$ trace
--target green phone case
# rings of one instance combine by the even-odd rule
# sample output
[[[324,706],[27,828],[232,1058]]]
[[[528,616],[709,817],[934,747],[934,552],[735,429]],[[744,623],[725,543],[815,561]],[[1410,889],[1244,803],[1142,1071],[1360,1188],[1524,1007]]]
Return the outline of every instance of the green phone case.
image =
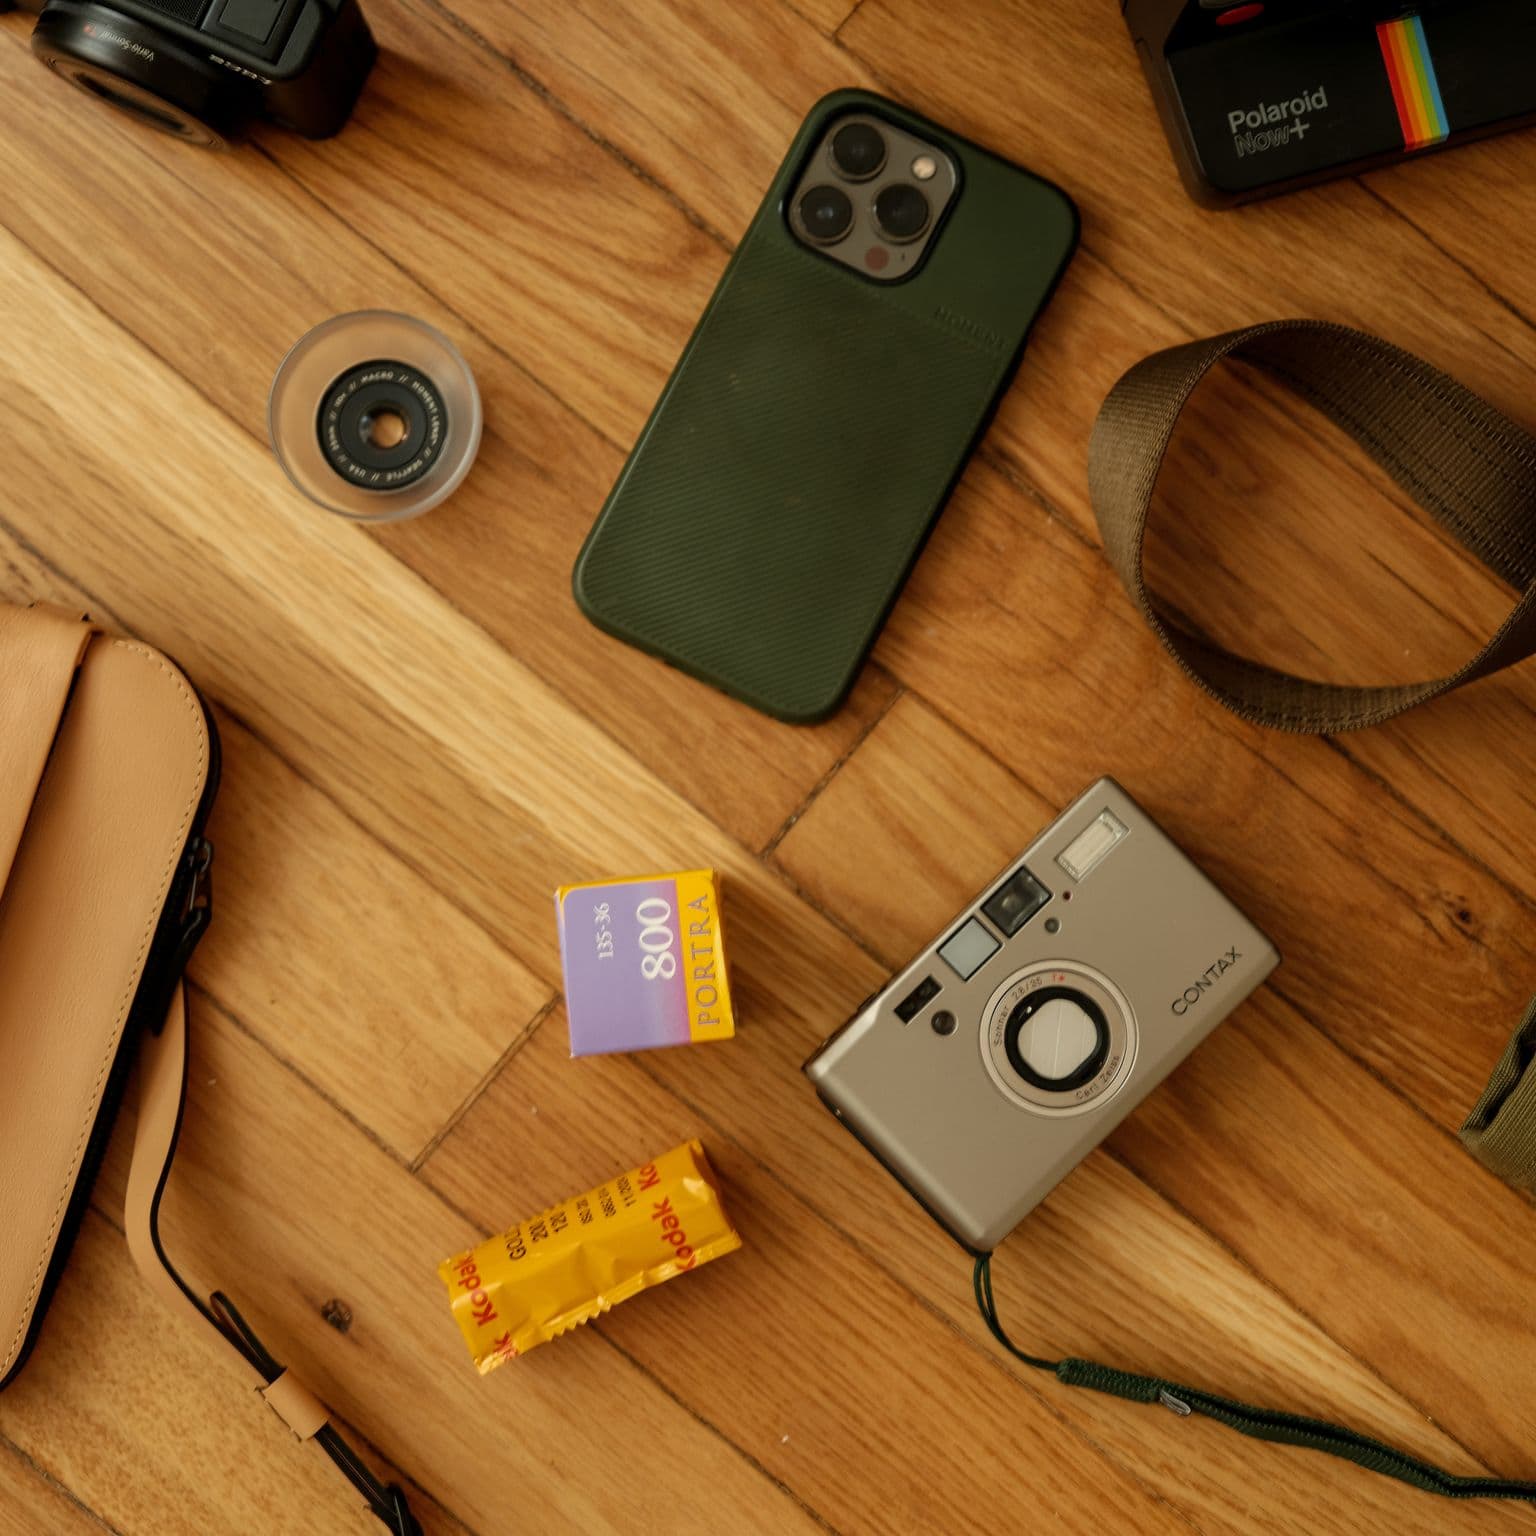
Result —
[[[728,267],[578,557],[572,584],[581,610],[600,627],[778,718],[804,723],[824,717],[842,702],[999,396],[1016,370],[1029,326],[1048,299],[1077,242],[1077,210],[1061,190],[877,95],[848,89],[814,106]],[[924,261],[910,277],[887,285],[867,279],[797,241],[787,222],[785,201],[830,118],[852,111],[872,113],[942,146],[959,167],[959,186]]]

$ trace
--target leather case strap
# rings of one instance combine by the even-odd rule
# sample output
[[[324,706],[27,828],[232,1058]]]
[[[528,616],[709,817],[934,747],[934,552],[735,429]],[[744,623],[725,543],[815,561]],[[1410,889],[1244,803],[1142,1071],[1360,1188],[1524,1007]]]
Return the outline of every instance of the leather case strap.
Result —
[[[72,858],[84,870],[79,885],[40,894],[35,878],[12,900],[28,907],[29,928],[6,954],[48,961],[41,935],[94,882],[108,877],[98,859],[121,839],[114,834],[83,845],[74,820],[67,835],[58,830],[60,798],[87,802],[97,822],[111,822],[123,806],[100,807],[100,779],[79,772],[84,759],[96,768],[113,741],[110,730],[97,729],[86,745],[66,742],[69,703],[100,721],[103,696],[117,693],[134,667],[139,678],[173,673],[161,657],[140,646],[97,640],[120,654],[86,657],[97,630],[82,614],[43,604],[22,608],[0,603],[0,675],[5,690],[0,746],[0,896],[6,892],[13,872],[35,876],[37,864]],[[324,1405],[274,1360],[225,1296],[200,1301],[166,1258],[158,1233],[158,1210],[179,1133],[186,1075],[186,1021],[183,988],[176,984],[163,1027],[144,1034],[141,1044],[140,1109],[126,1198],[125,1222],[131,1254],[150,1283],[175,1310],[215,1326],[245,1364],[256,1389],[297,1438],[318,1444],[349,1478],[375,1515],[397,1536],[421,1536],[402,1490],[380,1482],[330,1423]],[[48,1241],[34,1273],[29,1250],[10,1272],[22,1278],[16,1339],[0,1336],[0,1379],[23,1355],[47,1298],[39,1290],[50,1257],[67,1253],[67,1243],[56,1243],[63,1203],[49,1196],[42,1206]],[[208,870],[211,845],[196,839],[190,885],[176,943],[164,960],[176,975],[209,919]],[[14,1155],[28,1168],[43,1155],[37,1138],[11,1124],[17,1110],[41,1115],[45,1132],[60,1118],[55,1105],[10,1104],[0,1090],[0,1129],[12,1131],[9,1143],[0,1137],[0,1178]],[[1,965],[12,993],[0,996],[0,1025],[36,1026],[38,1019],[26,978]],[[0,1063],[37,1097],[43,1084],[58,1090],[60,1078],[13,1049]],[[86,1135],[71,1132],[62,1145],[70,1151],[66,1193],[82,1198],[91,1176],[79,1149]],[[89,1017],[96,999],[86,988],[66,1006],[41,1014],[45,1022]],[[178,769],[187,754],[159,714],[145,716]],[[203,740],[198,704],[189,685],[180,679],[181,703],[200,723],[185,741]],[[97,661],[117,662],[116,672],[76,682]],[[86,1103],[87,1131],[101,1115],[99,1092]],[[23,1044],[26,1028],[0,1031],[0,1043]],[[52,842],[40,851],[39,821],[52,818]],[[43,787],[48,775],[68,777],[67,785],[53,784],[51,803]],[[25,1249],[31,1232],[5,1232]],[[77,1046],[99,1051],[101,1043],[83,1036]],[[71,1118],[81,1107],[57,1094]],[[117,1056],[118,1036],[107,1041],[109,1060]],[[148,932],[139,947],[140,963],[150,946]],[[152,894],[152,912],[161,912],[162,896]],[[0,1089],[17,1093],[16,1083],[0,1081]],[[186,770],[194,789],[202,776]]]
[[[164,1250],[158,1227],[159,1207],[175,1153],[184,1105],[187,1064],[187,1031],[184,989],[177,985],[164,1026],[144,1038],[139,1052],[139,1109],[125,1199],[125,1228],[130,1251],[141,1272],[168,1305],[183,1315],[214,1326],[244,1364],[254,1388],[298,1440],[317,1444],[352,1482],[374,1515],[396,1536],[421,1536],[421,1530],[399,1485],[381,1483],[330,1422],[327,1408],[289,1371],[276,1362],[225,1294],[214,1292],[207,1302],[200,1299],[171,1263]]]
[[[1285,731],[1332,733],[1366,727],[1527,658],[1536,650],[1536,438],[1474,393],[1413,355],[1367,333],[1319,321],[1293,320],[1259,325],[1155,353],[1129,370],[1110,393],[1094,426],[1089,459],[1090,493],[1107,555],[1148,623],[1188,676],[1226,707],[1251,722]],[[1143,566],[1146,530],[1157,478],[1182,410],[1199,383],[1218,362],[1230,358],[1256,364],[1284,382],[1352,436],[1410,496],[1520,596],[1508,617],[1478,653],[1450,675],[1402,686],[1341,686],[1295,676],[1236,655],[1192,632],[1146,583]],[[1508,1183],[1536,1192],[1536,1006],[1533,1002],[1461,1134],[1469,1150]]]

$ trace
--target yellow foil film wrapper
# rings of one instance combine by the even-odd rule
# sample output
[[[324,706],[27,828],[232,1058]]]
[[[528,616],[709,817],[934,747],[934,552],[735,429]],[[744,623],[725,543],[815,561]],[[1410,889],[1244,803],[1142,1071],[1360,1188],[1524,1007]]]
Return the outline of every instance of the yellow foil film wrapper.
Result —
[[[724,1212],[715,1178],[699,1141],[691,1141],[582,1195],[575,1196],[440,1264],[438,1272],[448,1288],[452,1312],[481,1374],[603,1312],[634,1295],[742,1246]]]

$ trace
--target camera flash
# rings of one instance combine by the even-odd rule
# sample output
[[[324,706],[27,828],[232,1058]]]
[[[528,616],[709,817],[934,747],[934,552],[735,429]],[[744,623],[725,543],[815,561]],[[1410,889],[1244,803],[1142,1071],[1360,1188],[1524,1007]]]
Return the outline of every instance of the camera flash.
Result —
[[[916,157],[911,164],[911,173],[916,180],[923,181],[931,180],[937,173],[937,163],[933,155],[923,154]]]
[[[1072,879],[1080,882],[1130,830],[1110,811],[1106,809],[1076,837],[1070,845],[1057,857],[1056,862]]]

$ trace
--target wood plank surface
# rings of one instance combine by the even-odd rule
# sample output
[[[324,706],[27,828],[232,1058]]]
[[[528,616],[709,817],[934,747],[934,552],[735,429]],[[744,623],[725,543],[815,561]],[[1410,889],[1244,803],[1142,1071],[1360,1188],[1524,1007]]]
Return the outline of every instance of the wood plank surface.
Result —
[[[27,15],[0,19],[1,599],[70,601],[176,655],[213,703],[224,744],[214,929],[192,963],[192,1059],[185,1131],[166,1205],[166,1246],[200,1284],[226,1287],[439,1536],[497,1533],[1111,1531],[1232,1536],[1536,1532],[1531,1508],[1437,1500],[1331,1460],[1063,1387],[1001,1354],[972,1306],[967,1261],[819,1105],[798,1070],[812,1048],[1095,775],[1113,772],[1278,942],[1281,970],[1002,1245],[997,1298],[1017,1339],[1345,1420],[1455,1469],[1530,1476],[1536,1209],[1471,1161],[1454,1136],[1536,980],[1536,800],[1527,766],[1536,674],[1529,666],[1378,729],[1333,741],[1266,734],[1219,711],[1159,651],[1102,558],[1085,484],[1088,430],[1114,379],[1148,350],[1264,318],[1309,313],[1378,330],[1530,421],[1536,373],[1536,270],[1516,259],[1536,182],[1536,134],[1514,135],[1231,214],[1204,213],[1184,198],[1115,8],[1053,0],[628,0],[367,0],[384,51],[349,127],[321,144],[263,129],[229,155],[203,154],[144,132],[68,91],[30,56]],[[570,562],[797,125],[820,94],[850,83],[881,89],[1063,184],[1082,208],[1085,241],[845,710],[812,730],[778,725],[596,632],[573,607]],[[1405,680],[1453,667],[1499,624],[1513,599],[1305,405],[1237,368],[1203,388],[1168,461],[1149,558],[1153,581],[1212,635],[1273,662],[1340,680]],[[0,1534],[231,1535],[379,1530],[321,1457],[296,1448],[208,1340],[167,1315],[130,1266],[120,1233],[128,1110],[33,1361],[0,1401]],[[338,521],[296,495],[267,449],[265,393],[282,352],[317,320],[360,307],[416,313],[450,333],[475,369],[487,410],[480,462],[455,498],[423,519],[372,532]],[[481,1380],[470,1368],[434,1270],[448,1252],[694,1134],[709,1148],[745,1248]],[[721,868],[741,1032],[729,1045],[571,1061],[549,894],[563,881],[700,864]]]

